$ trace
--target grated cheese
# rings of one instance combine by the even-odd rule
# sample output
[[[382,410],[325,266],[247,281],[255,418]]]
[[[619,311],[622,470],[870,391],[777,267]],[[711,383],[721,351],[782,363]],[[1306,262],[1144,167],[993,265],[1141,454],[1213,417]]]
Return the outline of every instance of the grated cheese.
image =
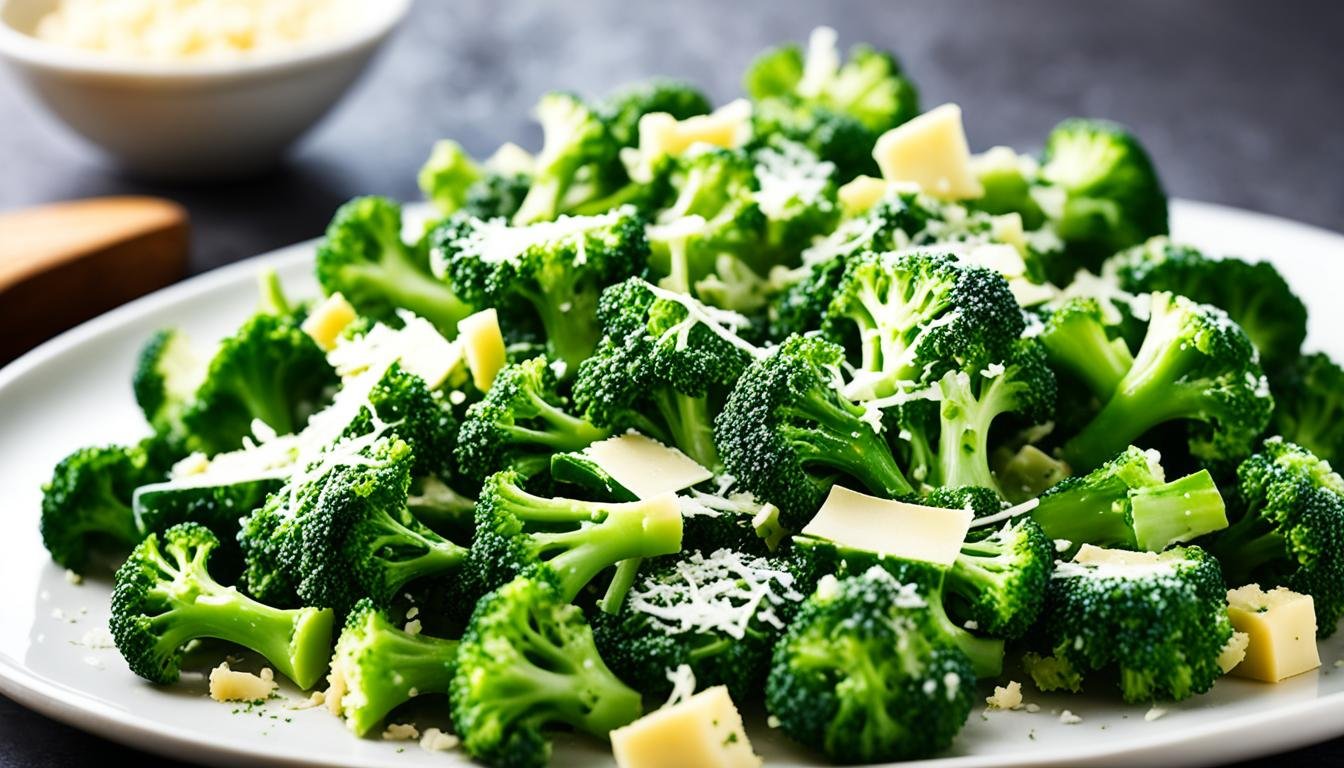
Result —
[[[805,597],[794,588],[794,575],[776,567],[763,558],[757,558],[727,549],[721,549],[707,556],[695,551],[675,566],[678,580],[669,583],[649,577],[633,587],[626,598],[630,609],[648,615],[658,627],[668,634],[696,633],[722,633],[741,640],[753,618],[781,630],[785,625],[773,609],[787,602],[799,602]]]

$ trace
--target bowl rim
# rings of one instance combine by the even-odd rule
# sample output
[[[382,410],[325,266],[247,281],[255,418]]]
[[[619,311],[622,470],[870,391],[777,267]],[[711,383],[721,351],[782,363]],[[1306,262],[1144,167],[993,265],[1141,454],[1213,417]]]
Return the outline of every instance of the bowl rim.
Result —
[[[4,11],[17,0],[0,0],[0,55],[27,66],[79,75],[130,76],[168,81],[215,79],[267,74],[342,57],[379,42],[393,31],[408,13],[413,0],[379,0],[375,2],[357,1],[356,5],[368,16],[346,32],[329,39],[286,47],[273,51],[226,60],[192,61],[158,61],[110,56],[103,53],[48,43],[18,29],[6,21]]]

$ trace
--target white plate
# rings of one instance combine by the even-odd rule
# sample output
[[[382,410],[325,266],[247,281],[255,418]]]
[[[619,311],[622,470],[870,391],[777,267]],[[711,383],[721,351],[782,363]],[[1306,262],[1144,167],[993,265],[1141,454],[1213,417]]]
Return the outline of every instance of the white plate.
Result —
[[[47,558],[37,532],[40,486],[57,460],[78,445],[131,440],[146,432],[128,384],[139,345],[154,329],[176,324],[203,341],[228,332],[255,304],[254,274],[261,265],[275,266],[295,295],[316,292],[310,266],[313,243],[305,243],[192,279],[121,308],[61,336],[0,371],[0,504],[5,520],[0,546],[0,691],[39,712],[109,738],[172,757],[217,764],[347,766],[466,765],[461,754],[428,754],[415,744],[356,739],[323,710],[291,711],[302,696],[288,689],[285,700],[243,713],[208,699],[199,673],[170,688],[152,687],[130,674],[115,650],[89,641],[104,633],[109,590],[105,579],[73,586]],[[1344,671],[1333,664],[1344,657],[1344,632],[1322,646],[1323,669],[1274,686],[1226,679],[1210,694],[1170,707],[1163,718],[1147,723],[1144,708],[1124,707],[1100,696],[1051,697],[1027,693],[1042,711],[975,713],[948,755],[927,765],[949,766],[1092,765],[1198,765],[1255,757],[1344,734]],[[1271,217],[1182,201],[1172,208],[1177,237],[1220,252],[1272,258],[1312,308],[1312,345],[1344,357],[1344,347],[1328,331],[1344,327],[1344,305],[1339,296],[1344,236]],[[819,761],[791,747],[757,719],[750,736],[770,764],[813,765]],[[604,748],[577,739],[559,738],[555,765],[609,765]],[[1083,718],[1077,725],[1060,724],[1057,712],[1065,707]]]

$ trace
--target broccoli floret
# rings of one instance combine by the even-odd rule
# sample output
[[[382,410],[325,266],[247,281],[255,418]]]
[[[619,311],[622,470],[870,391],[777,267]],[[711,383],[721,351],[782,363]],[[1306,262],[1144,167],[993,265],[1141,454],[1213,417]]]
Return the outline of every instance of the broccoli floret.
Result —
[[[243,521],[239,539],[245,558],[244,580],[251,595],[276,603],[296,602],[348,611],[360,598],[369,597],[378,605],[387,605],[406,585],[419,579],[454,573],[467,559],[467,550],[438,535],[411,517],[406,506],[413,456],[404,441],[373,436],[339,442]]]
[[[1238,468],[1237,503],[1242,515],[1225,531],[1209,542],[1209,550],[1219,558],[1230,584],[1258,583],[1265,588],[1280,586],[1313,596],[1319,637],[1325,638],[1334,633],[1344,612],[1344,482],[1327,463],[1304,448],[1276,437],[1265,441],[1263,451],[1250,457]]]
[[[633,721],[642,715],[641,696],[618,679],[606,666],[580,609],[568,603],[545,578],[518,577],[480,600],[460,644],[450,694],[453,722],[468,755],[489,766],[516,768],[541,768],[547,764],[552,750],[544,731],[564,724],[604,740],[610,731]]]
[[[183,440],[187,432],[183,419],[206,375],[207,363],[198,357],[185,333],[177,329],[164,329],[151,336],[141,350],[133,377],[133,390],[138,404],[155,433],[173,441]]]
[[[519,464],[539,468],[548,466],[551,454],[581,450],[592,443],[610,436],[613,432],[570,412],[566,400],[559,395],[553,366],[541,356],[500,369],[485,398],[469,407],[458,436],[456,456],[462,473],[470,477],[482,477],[510,466]]]
[[[879,134],[873,132],[852,116],[824,107],[799,104],[783,99],[770,98],[753,103],[752,122],[754,135],[764,137],[774,136],[803,144],[820,159],[836,166],[836,183],[847,182],[861,175],[876,175],[878,171],[872,152]]]
[[[1080,691],[1085,676],[1105,670],[1115,672],[1124,701],[1138,703],[1164,699],[1180,700],[1209,690],[1222,672],[1217,659],[1233,632],[1226,610],[1226,589],[1216,560],[1197,547],[1177,547],[1159,554],[1085,548],[1073,562],[1059,563],[1049,583],[1041,632],[1051,654],[1043,664],[1036,655],[1025,660],[1037,686],[1044,690],[1062,688]]]
[[[458,210],[466,214],[484,220],[490,220],[500,218],[509,219],[517,212],[531,185],[532,178],[530,174],[521,172],[486,171],[482,177],[466,190],[463,202]]]
[[[665,78],[656,77],[625,86],[609,96],[598,106],[598,110],[606,124],[611,137],[621,147],[636,147],[639,141],[638,126],[640,118],[649,113],[666,113],[679,120],[709,113],[713,109],[707,97],[695,86],[687,82]]]
[[[718,476],[712,480],[678,493],[678,500],[683,516],[683,549],[711,553],[723,549],[761,557],[767,556],[778,549],[786,534],[779,520],[779,510],[774,505],[762,502],[749,492],[742,490],[739,482],[731,476]]]
[[[283,610],[267,606],[213,580],[207,568],[210,555],[220,542],[204,527],[189,523],[146,537],[117,572],[112,599],[110,628],[118,649],[134,673],[154,683],[174,683],[179,677],[184,645],[197,638],[216,638],[244,647],[263,655],[271,665],[301,688],[310,688],[326,669],[332,646],[333,614],[329,609],[304,608]]]
[[[1049,205],[1043,202],[1055,232],[1063,240],[1079,266],[1095,269],[1103,259],[1123,249],[1169,232],[1166,194],[1151,161],[1138,140],[1123,126],[1102,120],[1074,118],[1060,123],[1047,137],[1040,169],[1041,179],[1062,193]]]
[[[990,469],[989,435],[993,424],[999,416],[1011,414],[1028,424],[1037,424],[1047,421],[1055,405],[1056,382],[1040,343],[1030,339],[1022,339],[1014,346],[1010,357],[984,368],[948,372],[938,381],[940,424],[938,455],[940,463],[939,484],[955,487],[968,486],[998,488],[998,482]]]
[[[1253,442],[1267,426],[1274,402],[1248,337],[1222,310],[1164,292],[1152,295],[1148,330],[1131,366],[1097,416],[1063,446],[1063,457],[1076,469],[1091,470],[1160,424],[1181,420],[1191,420],[1189,450],[1199,460],[1213,466],[1239,461],[1251,453]]]
[[[413,478],[420,479],[433,476],[443,480],[451,480],[458,474],[454,457],[459,429],[459,423],[449,399],[442,390],[431,390],[425,380],[403,368],[399,362],[392,363],[368,392],[367,403],[344,430],[344,436],[354,437],[371,433],[379,429],[406,442],[412,450],[414,461],[411,472]]]
[[[673,690],[668,674],[684,664],[690,667],[698,688],[724,684],[737,701],[757,695],[768,671],[770,651],[804,596],[793,588],[794,579],[786,560],[751,556],[724,548],[710,552],[689,549],[683,556],[645,561],[618,614],[598,613],[592,621],[598,649],[617,674],[645,695],[665,697]]]
[[[817,238],[829,235],[835,228],[841,215],[837,197],[836,172],[834,163],[821,160],[803,144],[778,137],[771,137],[752,154],[758,189],[755,196],[757,205],[765,219],[764,246],[772,255],[771,262],[782,264],[794,264],[800,253]]]
[[[1107,399],[1113,394],[1117,385],[1133,365],[1133,356],[1117,329],[1108,326],[1100,303],[1094,298],[1078,298],[1069,300],[1057,307],[1049,310],[1039,337],[1051,364],[1083,382],[1091,393],[1100,399]]]
[[[523,488],[523,477],[516,471],[508,470],[491,475],[484,483],[476,508],[476,530],[471,549],[472,569],[486,589],[497,587],[523,572],[545,573],[565,600],[571,600],[602,571],[627,559],[671,554],[680,551],[682,542],[682,517],[675,504],[665,499],[619,503],[594,502],[534,495]]]
[[[126,446],[114,445],[82,448],[62,459],[55,467],[51,478],[43,487],[40,527],[43,543],[57,564],[76,571],[84,570],[94,551],[106,550],[121,553],[128,551],[143,538],[132,505],[136,488],[164,479],[167,467],[158,461],[151,439],[136,445]]]
[[[364,736],[380,724],[393,709],[421,695],[448,693],[453,675],[458,641],[411,633],[393,624],[370,600],[360,600],[352,609],[337,641],[331,663],[333,678],[340,680],[344,690],[339,701],[340,713],[355,735]]]
[[[1297,359],[1306,336],[1307,309],[1270,262],[1249,262],[1234,258],[1210,258],[1193,247],[1174,244],[1162,236],[1113,256],[1103,267],[1103,274],[1114,277],[1121,289],[1133,293],[1166,291],[1221,308],[1247,333],[1267,369],[1274,369]]]
[[[644,273],[648,248],[642,218],[632,207],[626,206],[598,216],[564,218],[523,227],[511,227],[500,221],[483,221],[460,213],[431,232],[434,273],[449,278],[455,290],[469,300],[482,305],[506,307],[522,305],[532,309],[542,325],[551,356],[565,362],[571,372],[591,353],[600,335],[596,314],[599,295],[604,287]]]
[[[1013,640],[1025,635],[1040,614],[1055,555],[1053,543],[1038,524],[1029,518],[1018,518],[984,536],[972,536],[965,542],[946,578],[945,589],[949,614],[973,622],[978,629],[993,636]]]
[[[1080,544],[1153,551],[1160,551],[1173,544],[1190,541],[1201,535],[1226,528],[1228,523],[1224,501],[1208,471],[1203,470],[1167,483],[1157,453],[1130,447],[1088,475],[1066,478],[1041,496],[1031,515],[1050,538]]]
[[[188,522],[200,524],[212,532],[222,542],[214,557],[216,573],[227,579],[237,575],[241,556],[236,541],[241,519],[264,504],[270,494],[279,490],[284,485],[284,479],[278,475],[225,479],[208,476],[177,478],[141,486],[135,490],[132,504],[137,528],[144,534],[162,532],[175,525]]]
[[[570,212],[576,197],[583,200],[599,197],[613,184],[611,178],[624,176],[618,156],[619,145],[597,111],[571,93],[553,92],[542,97],[537,106],[535,114],[542,127],[544,136],[542,149],[536,156],[531,188],[511,220],[515,227],[553,220]]]
[[[787,736],[841,763],[872,763],[928,757],[946,749],[964,725],[974,704],[976,675],[965,654],[939,630],[928,600],[917,584],[904,584],[876,565],[862,573],[837,580],[826,578],[807,600],[775,649],[765,691],[766,706]]]
[[[779,507],[785,526],[797,530],[813,516],[834,483],[847,475],[872,492],[889,497],[903,496],[913,490],[864,408],[846,399],[837,388],[844,349],[821,338],[794,336],[751,365],[743,373],[716,422],[715,437],[725,468],[752,494]]]
[[[1003,511],[1005,507],[1004,501],[996,491],[988,487],[970,486],[961,486],[955,487],[947,486],[932,489],[917,502],[929,506],[950,509],[966,509],[972,511],[974,519],[993,516]]]
[[[603,293],[598,312],[605,334],[595,354],[581,364],[574,389],[574,401],[583,414],[594,423],[610,430],[634,422],[644,431],[671,443],[706,468],[714,469],[720,463],[713,439],[713,420],[747,364],[761,352],[735,334],[747,321],[730,313],[711,310],[689,296],[659,289],[637,278],[609,288]]]
[[[347,202],[336,213],[317,252],[317,277],[325,293],[341,293],[361,315],[393,325],[400,323],[396,310],[404,309],[428,320],[449,339],[455,336],[457,323],[475,310],[450,288],[431,274],[428,253],[424,248],[407,244],[402,238],[402,214],[400,205],[383,197],[360,197]]]
[[[921,251],[909,253],[859,254],[847,262],[845,272],[823,319],[823,330],[836,341],[857,337],[857,363],[849,393],[865,399],[879,398],[935,381],[952,369],[975,369],[1006,359],[1026,324],[1004,277],[988,268],[963,265],[951,254]]]
[[[998,146],[972,158],[974,171],[984,191],[981,197],[965,202],[970,207],[993,215],[1018,214],[1021,218],[1024,229],[1030,231],[1039,229],[1045,222],[1045,215],[1034,198],[1033,191],[1039,183],[1039,165],[1034,158],[1016,153],[1011,148]]]
[[[1275,402],[1275,408],[1269,431],[1307,449],[1333,464],[1344,464],[1344,371],[1326,354],[1316,353],[1300,357],[1293,364],[1270,374],[1270,383]]]
[[[445,139],[435,143],[427,160],[420,170],[418,176],[418,185],[425,198],[433,204],[441,215],[449,215],[462,207],[466,201],[469,189],[482,177],[482,170],[456,141]]]

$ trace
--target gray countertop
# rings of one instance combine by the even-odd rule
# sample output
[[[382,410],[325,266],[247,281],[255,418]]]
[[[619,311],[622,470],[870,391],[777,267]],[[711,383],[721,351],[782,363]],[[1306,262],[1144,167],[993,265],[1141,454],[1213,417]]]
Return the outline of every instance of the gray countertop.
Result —
[[[0,70],[0,210],[77,197],[127,193],[157,194],[183,202],[194,219],[192,269],[195,273],[320,233],[335,206],[355,194],[376,193],[414,199],[414,174],[433,140],[450,135],[481,156],[506,139],[535,146],[540,135],[527,114],[544,90],[569,87],[597,95],[622,82],[657,73],[693,79],[720,102],[737,95],[739,74],[757,50],[784,39],[802,40],[817,23],[835,26],[844,42],[866,41],[896,50],[921,88],[926,106],[954,100],[963,106],[973,149],[999,144],[1035,149],[1053,124],[1070,115],[1101,116],[1130,124],[1151,151],[1171,194],[1278,214],[1335,229],[1344,228],[1344,98],[1344,58],[1338,36],[1344,28],[1344,6],[1336,2],[1257,2],[1253,0],[1130,0],[1124,3],[1024,1],[834,2],[592,2],[577,0],[561,4],[420,0],[405,25],[345,101],[297,147],[288,163],[262,178],[216,186],[164,185],[124,178],[39,110],[9,73]],[[144,766],[169,764],[47,720],[0,697],[0,766],[84,766],[125,759]],[[1344,764],[1344,740],[1263,762]]]

